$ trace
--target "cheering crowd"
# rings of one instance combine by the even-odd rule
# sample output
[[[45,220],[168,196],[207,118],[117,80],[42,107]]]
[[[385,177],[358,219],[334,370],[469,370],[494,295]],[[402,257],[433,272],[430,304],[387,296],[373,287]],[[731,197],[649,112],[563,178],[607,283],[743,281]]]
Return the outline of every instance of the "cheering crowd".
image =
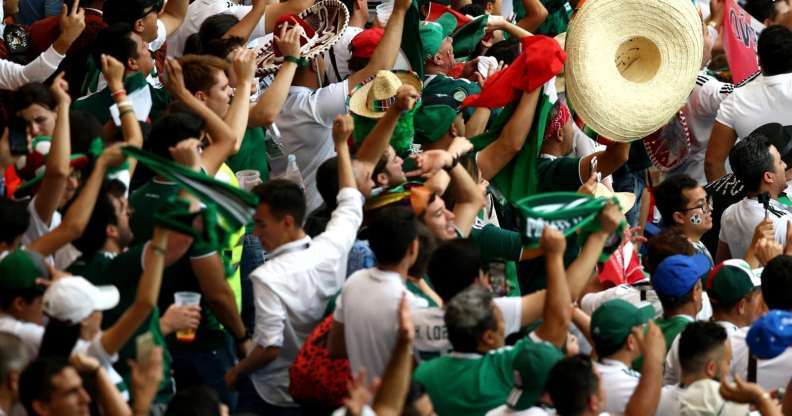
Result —
[[[792,24],[789,0],[382,0],[163,0],[3,0],[0,47],[0,416],[145,415],[562,415],[792,415],[792,301]],[[757,73],[743,79],[730,37],[738,20],[750,15],[756,27],[742,28]]]

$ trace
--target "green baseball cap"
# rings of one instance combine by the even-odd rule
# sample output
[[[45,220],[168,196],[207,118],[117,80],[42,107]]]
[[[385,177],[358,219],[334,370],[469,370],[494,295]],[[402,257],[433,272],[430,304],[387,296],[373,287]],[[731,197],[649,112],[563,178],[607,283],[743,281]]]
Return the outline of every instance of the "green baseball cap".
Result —
[[[629,335],[633,327],[644,324],[654,317],[655,313],[654,309],[651,305],[647,305],[640,308],[622,299],[614,299],[604,303],[594,311],[591,317],[591,334],[595,345],[595,349],[599,351],[609,351],[622,346]]]
[[[743,260],[739,259],[729,259],[717,265],[704,276],[704,287],[710,297],[717,303],[724,306],[731,306],[761,285],[760,279],[755,276],[749,264]]]
[[[436,22],[424,21],[419,25],[419,34],[422,45],[422,55],[424,59],[434,56],[439,50],[444,40],[453,32],[456,27],[456,18],[450,13],[443,13]]]
[[[452,125],[458,114],[456,109],[446,104],[433,104],[431,105],[424,105],[416,112],[414,117],[415,135],[415,142],[421,144],[434,143],[448,133]]]
[[[563,358],[563,354],[557,347],[545,342],[530,342],[515,354],[512,364],[515,386],[507,401],[508,406],[516,410],[526,410],[535,405],[545,388],[547,378],[554,365]]]
[[[39,253],[23,250],[16,250],[3,257],[0,261],[0,291],[16,291],[32,289],[39,290],[43,293],[45,288],[36,282],[37,279],[49,279],[50,275],[45,263],[44,259]]]

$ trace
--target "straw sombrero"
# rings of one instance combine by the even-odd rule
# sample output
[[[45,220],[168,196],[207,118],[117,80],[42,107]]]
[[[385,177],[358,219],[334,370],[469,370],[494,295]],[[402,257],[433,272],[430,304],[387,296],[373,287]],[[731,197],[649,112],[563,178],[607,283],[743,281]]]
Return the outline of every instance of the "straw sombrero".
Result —
[[[602,183],[598,182],[594,191],[594,197],[616,198],[618,202],[621,213],[626,214],[635,205],[636,199],[635,194],[627,192],[614,192],[612,191]]]
[[[694,85],[701,65],[703,50],[703,40],[700,17],[691,2],[686,0],[588,0],[573,19],[568,30],[565,45],[568,58],[565,68],[566,93],[576,111],[587,125],[601,135],[619,142],[627,142],[643,138],[667,123],[683,105]]]
[[[555,84],[556,89],[557,93],[564,93],[566,89],[565,86],[564,69],[560,73],[556,75]],[[566,35],[567,35],[566,31],[555,36],[554,38],[559,44],[562,50],[565,49]]]
[[[301,46],[301,58],[311,59],[323,53],[339,40],[348,24],[349,13],[345,5],[338,0],[322,0],[297,15],[285,16],[278,21],[287,20],[293,16],[303,28],[305,32],[300,40]],[[283,59],[275,48],[274,40],[271,36],[256,53],[257,68],[256,75],[259,77],[276,72]]]
[[[383,117],[389,107],[395,103],[397,90],[404,84],[412,85],[420,94],[423,88],[423,84],[415,73],[408,71],[395,71],[381,70],[376,73],[374,78],[369,81],[359,85],[353,91],[349,100],[349,107],[351,112],[357,115],[370,118],[379,118]]]

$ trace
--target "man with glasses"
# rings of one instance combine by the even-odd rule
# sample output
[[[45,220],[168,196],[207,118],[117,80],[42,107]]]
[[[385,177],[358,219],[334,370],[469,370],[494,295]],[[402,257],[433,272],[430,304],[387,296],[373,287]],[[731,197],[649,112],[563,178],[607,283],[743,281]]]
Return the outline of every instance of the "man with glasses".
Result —
[[[668,176],[664,181],[655,188],[654,193],[656,205],[661,215],[664,227],[676,229],[687,238],[697,253],[704,254],[712,261],[712,257],[709,251],[701,241],[701,237],[713,227],[712,215],[712,200],[702,186],[698,184],[696,180],[685,174]],[[752,233],[748,235],[749,240]]]

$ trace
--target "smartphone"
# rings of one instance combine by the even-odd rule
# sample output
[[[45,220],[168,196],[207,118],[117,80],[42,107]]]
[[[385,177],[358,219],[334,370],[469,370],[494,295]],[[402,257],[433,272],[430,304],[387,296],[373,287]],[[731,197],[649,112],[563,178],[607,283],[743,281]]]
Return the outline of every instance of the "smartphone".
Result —
[[[11,155],[26,155],[28,152],[28,147],[27,124],[25,120],[18,117],[13,117],[9,126],[9,144]]]

